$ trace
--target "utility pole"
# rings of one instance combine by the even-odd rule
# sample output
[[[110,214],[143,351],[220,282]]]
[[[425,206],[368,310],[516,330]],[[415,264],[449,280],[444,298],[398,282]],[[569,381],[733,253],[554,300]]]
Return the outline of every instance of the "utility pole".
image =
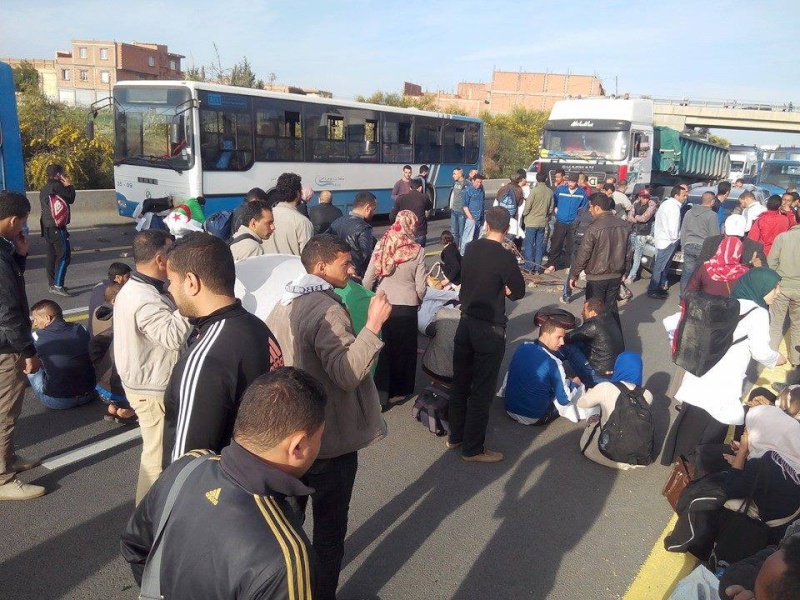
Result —
[[[615,75],[615,97],[618,96],[618,76]]]

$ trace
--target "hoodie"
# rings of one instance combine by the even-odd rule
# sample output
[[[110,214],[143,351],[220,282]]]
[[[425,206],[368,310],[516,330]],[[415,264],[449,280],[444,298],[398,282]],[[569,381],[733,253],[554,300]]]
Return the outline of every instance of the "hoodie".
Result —
[[[680,232],[680,241],[681,245],[684,249],[689,245],[702,245],[706,238],[720,234],[717,216],[712,207],[700,205],[695,205],[688,211],[683,219]]]

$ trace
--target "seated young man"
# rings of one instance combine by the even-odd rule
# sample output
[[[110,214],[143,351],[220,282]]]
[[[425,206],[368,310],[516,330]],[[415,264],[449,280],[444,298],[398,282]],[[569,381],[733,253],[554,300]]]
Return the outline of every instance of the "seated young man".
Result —
[[[444,284],[460,285],[461,281],[461,262],[462,258],[456,243],[454,237],[450,231],[444,231],[440,237],[440,243],[442,246],[440,256],[442,267],[442,271],[446,279]]]
[[[28,376],[32,389],[41,402],[48,408],[56,410],[68,409],[91,402],[95,397],[95,371],[88,354],[89,334],[82,325],[65,322],[61,307],[53,300],[41,300],[32,307],[31,314],[35,331],[33,333],[34,343],[43,368]]]
[[[130,277],[132,269],[126,264],[119,262],[113,262],[108,269],[108,278],[94,286],[91,293],[88,306],[89,310],[88,332],[91,337],[97,333],[94,329],[95,323],[93,317],[96,311],[104,302],[104,295],[105,291],[110,285],[115,284],[123,285]]]
[[[601,382],[609,380],[613,372],[616,359],[625,349],[622,333],[613,315],[605,310],[603,301],[598,298],[592,298],[584,303],[582,313],[583,321],[582,325],[566,333],[563,347],[560,352],[561,357],[568,362],[570,366],[581,381],[587,388],[591,388]]]

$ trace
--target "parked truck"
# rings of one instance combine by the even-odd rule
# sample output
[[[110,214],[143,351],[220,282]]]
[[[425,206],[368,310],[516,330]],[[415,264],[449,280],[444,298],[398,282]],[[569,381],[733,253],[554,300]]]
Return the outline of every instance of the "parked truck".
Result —
[[[530,167],[529,179],[533,179],[537,171],[546,171],[552,183],[554,171],[560,168],[568,173],[585,173],[591,186],[609,176],[628,180],[630,192],[636,192],[643,187],[649,187],[658,196],[664,196],[665,190],[678,183],[715,182],[729,176],[729,154],[727,149],[695,134],[680,132],[654,123],[653,100],[638,99],[590,98],[560,101],[556,103],[544,128],[540,146],[540,157]]]
[[[728,180],[732,183],[741,178],[746,183],[755,183],[758,173],[761,156],[761,152],[757,146],[735,145],[729,146],[730,164],[730,168]]]

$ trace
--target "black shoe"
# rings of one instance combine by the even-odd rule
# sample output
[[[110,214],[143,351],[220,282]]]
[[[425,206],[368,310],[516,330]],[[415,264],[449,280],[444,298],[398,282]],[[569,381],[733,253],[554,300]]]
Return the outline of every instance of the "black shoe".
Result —
[[[647,294],[648,297],[653,299],[664,300],[668,298],[669,294],[666,292],[662,291],[652,292],[648,291]]]
[[[52,294],[64,297],[73,297],[73,294],[68,291],[65,287],[61,286],[52,286],[48,289]]]

